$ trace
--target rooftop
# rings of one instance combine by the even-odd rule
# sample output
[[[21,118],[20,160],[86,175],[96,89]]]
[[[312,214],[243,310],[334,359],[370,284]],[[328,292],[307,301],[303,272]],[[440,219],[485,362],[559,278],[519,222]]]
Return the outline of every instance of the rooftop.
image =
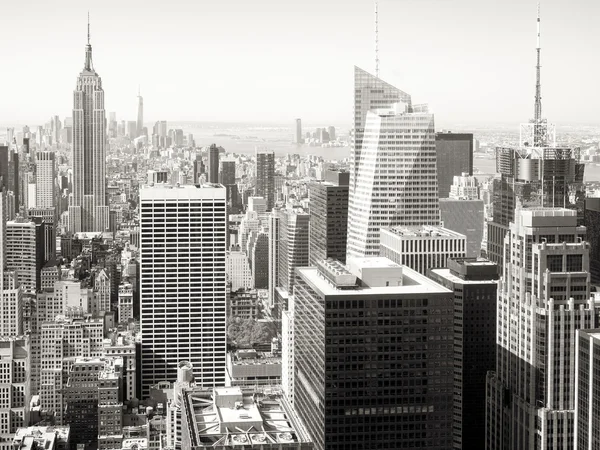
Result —
[[[348,258],[348,265],[350,272],[356,275],[362,281],[356,289],[346,290],[337,288],[319,274],[318,267],[303,267],[297,269],[297,273],[306,280],[310,282],[315,289],[325,296],[342,296],[348,298],[373,294],[378,295],[396,295],[446,293],[450,293],[450,291],[432,280],[408,267],[399,265],[384,257],[370,257],[366,258]],[[366,274],[370,278],[380,276],[374,283],[366,285],[364,280]],[[401,283],[380,284],[388,278]],[[363,274],[361,279],[359,272]]]
[[[443,227],[429,226],[425,225],[421,227],[403,227],[383,228],[381,229],[399,236],[408,237],[421,237],[442,238],[447,237],[462,238],[466,237],[462,234]]]
[[[232,357],[231,360],[234,365],[249,365],[272,364],[281,364],[282,360],[281,356],[278,356],[270,352],[261,352],[251,349],[241,349],[231,353]]]
[[[431,273],[436,274],[454,283],[465,284],[473,284],[477,285],[488,284],[497,284],[499,279],[479,280],[473,280],[461,278],[457,275],[453,273],[449,268],[439,268],[437,269],[431,269]]]
[[[281,448],[298,448],[298,443],[306,443],[310,449],[309,436],[279,387],[268,387],[244,390],[238,386],[227,388],[196,388],[185,392],[184,409],[183,444],[189,443],[191,448],[229,448],[236,446],[247,448],[253,445],[274,444]]]

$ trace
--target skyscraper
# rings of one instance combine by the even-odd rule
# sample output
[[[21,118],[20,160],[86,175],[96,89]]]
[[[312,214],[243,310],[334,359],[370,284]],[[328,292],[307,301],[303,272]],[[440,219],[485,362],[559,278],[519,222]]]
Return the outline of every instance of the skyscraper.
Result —
[[[459,176],[464,173],[471,175],[473,174],[473,133],[462,133],[440,132],[436,134],[436,153],[438,184],[439,198],[444,198],[448,197],[454,176]]]
[[[573,448],[575,401],[575,330],[597,327],[600,310],[600,298],[590,293],[589,244],[585,241],[586,229],[577,225],[577,211],[563,208],[537,208],[517,210],[504,243],[505,258],[501,282],[498,287],[497,356],[495,372],[488,372],[486,410],[486,449],[491,450],[513,448],[532,448],[565,449]]]
[[[138,93],[137,100],[138,98],[137,111],[137,121],[136,125],[137,131],[137,135],[134,137],[138,137],[142,135],[143,129],[143,98],[138,88]]]
[[[575,352],[575,407],[574,448],[578,450],[593,450],[600,441],[600,428],[598,424],[600,420],[600,384],[600,379],[598,372],[600,365],[600,329],[593,329],[589,330],[578,330]]]
[[[216,144],[212,144],[207,150],[208,170],[208,177],[207,181],[210,183],[219,183],[219,147],[216,146]]]
[[[54,152],[48,151],[42,151],[37,153],[36,170],[36,208],[54,208],[55,204],[56,194],[55,186],[56,186],[55,156]]]
[[[275,160],[275,155],[273,151],[261,150],[257,148],[256,151],[256,183],[255,196],[263,197],[267,203],[267,211],[271,211],[275,203],[275,187],[274,182]]]
[[[296,126],[295,130],[294,141],[296,144],[300,144],[304,142],[304,140],[302,132],[302,126],[301,119],[297,117],[296,122]]]
[[[437,185],[434,123],[433,115],[426,112],[416,112],[408,103],[396,103],[392,108],[371,110],[366,115],[364,130],[355,132],[356,146],[360,138],[360,151],[355,151],[350,178],[348,237],[347,256],[375,256],[379,254],[379,231],[381,227],[404,226],[439,225],[439,203]]]
[[[368,449],[447,449],[451,447],[453,368],[452,332],[453,326],[453,293],[422,275],[383,258],[349,258],[348,269],[336,261],[325,261],[314,267],[297,268],[293,299],[293,406],[308,429],[317,450]]]
[[[76,88],[74,92],[73,124],[73,204],[69,208],[69,218],[73,232],[84,231],[103,231],[109,226],[109,213],[105,198],[106,131],[106,118],[104,106],[104,95],[101,79],[93,67],[92,60],[92,47],[90,43],[89,22],[88,23],[88,40],[86,51],[84,67],[78,78]]]
[[[458,450],[485,449],[485,418],[486,372],[495,368],[496,342],[496,312],[498,269],[497,265],[486,260],[471,258],[450,258],[447,267],[429,270],[428,277],[454,292],[454,385],[453,408],[453,448]]]
[[[35,223],[21,217],[18,217],[13,221],[6,222],[6,238],[4,242],[6,259],[6,266],[8,270],[17,272],[20,284],[22,285],[25,292],[35,294],[37,283],[37,265],[36,227]]]
[[[196,381],[206,386],[221,385],[225,382],[226,330],[226,195],[223,186],[205,184],[201,186],[162,187],[157,186],[140,189],[140,286],[142,350],[141,357],[143,398],[148,396],[150,386],[160,381],[176,381],[178,363],[184,360],[193,363]]]
[[[346,263],[347,230],[348,224],[348,208],[349,172],[342,172],[325,171],[325,181],[309,183],[310,209],[310,234],[309,241],[310,265],[314,266],[320,261],[330,258],[338,260],[342,263]]]
[[[501,266],[504,262],[502,254],[504,239],[509,229],[509,225],[515,218],[515,211],[519,202],[522,206],[564,207],[578,211],[578,223],[583,224],[585,192],[583,181],[585,165],[580,162],[580,149],[560,146],[556,145],[556,128],[542,117],[541,95],[540,34],[540,18],[538,9],[537,28],[537,59],[534,116],[531,122],[520,125],[520,144],[518,148],[496,147],[496,171],[502,175],[493,182],[493,221],[488,222],[487,245],[487,257]]]

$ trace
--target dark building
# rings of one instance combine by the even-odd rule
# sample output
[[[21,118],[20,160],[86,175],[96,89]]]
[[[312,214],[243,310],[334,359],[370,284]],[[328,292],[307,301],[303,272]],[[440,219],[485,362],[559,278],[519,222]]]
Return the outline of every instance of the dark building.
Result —
[[[465,235],[467,239],[467,250],[466,255],[469,257],[476,257],[481,255],[481,249],[484,231],[485,211],[483,200],[467,200],[447,198],[441,198],[439,202],[440,212],[443,227]]]
[[[503,260],[503,248],[504,238],[509,228],[509,224],[514,221],[516,207],[518,202],[522,207],[561,207],[578,210],[578,224],[582,226],[584,219],[585,188],[583,181],[585,164],[580,163],[580,148],[547,147],[538,149],[522,148],[498,148],[496,150],[496,170],[501,176],[493,180],[493,221],[488,222],[487,257],[499,265],[502,274]]]
[[[0,188],[13,192],[16,199],[19,199],[19,154],[7,146],[0,146]],[[17,212],[19,205],[15,205]]]
[[[463,173],[473,174],[473,134],[469,133],[462,133],[440,132],[436,134],[436,148],[437,170],[439,198],[447,198],[450,192],[450,188],[453,182],[453,176],[459,176]]]
[[[274,181],[275,165],[275,155],[273,151],[259,150],[257,148],[256,155],[256,183],[255,196],[263,197],[266,201],[267,205],[267,211],[272,210],[275,202],[275,185]]]
[[[396,264],[385,258],[352,258],[347,269],[340,263],[332,260],[321,262],[318,267],[301,267],[296,270],[296,280],[292,297],[294,373],[293,377],[294,407],[310,433],[316,450],[415,449],[447,449],[452,447],[452,429],[453,352],[452,345],[453,311],[453,292],[410,269]]]
[[[269,271],[269,241],[268,234],[264,232],[260,232],[257,236],[253,244],[251,252],[251,256],[253,280],[255,289],[268,289]]]
[[[600,378],[599,374],[600,362],[600,329],[577,330],[575,370],[575,413],[574,448],[579,450],[596,449],[600,440],[600,394]]]
[[[219,183],[219,147],[216,146],[216,144],[212,144],[207,151],[208,170],[207,176],[208,174],[207,181],[210,183]]]
[[[494,370],[496,358],[496,313],[498,266],[487,260],[472,258],[455,259],[450,257],[447,268],[429,270],[428,277],[454,292],[454,386],[453,409],[453,449],[485,449],[485,417],[486,375],[487,371]]]
[[[594,284],[600,284],[600,198],[587,198],[585,201],[584,224],[587,231],[587,239],[590,245],[590,262],[591,282]]]
[[[332,258],[346,263],[346,255],[348,219],[349,172],[342,172],[326,171],[325,176],[325,181],[311,183],[309,187],[310,207],[310,226],[309,249],[310,264],[314,266],[318,262],[328,258]]]
[[[232,185],[236,184],[236,164],[235,160],[222,160],[220,164],[221,170],[219,174],[219,182],[225,186]]]
[[[202,162],[201,154],[197,154],[196,156],[196,160],[193,161],[193,170],[194,184],[199,184],[200,178],[200,176],[206,172],[205,166],[203,160]]]
[[[229,214],[238,214],[241,210],[238,188],[236,182],[236,164],[235,160],[222,160],[220,164],[221,171],[219,173],[219,180],[220,184],[224,185],[226,189],[228,209]]]

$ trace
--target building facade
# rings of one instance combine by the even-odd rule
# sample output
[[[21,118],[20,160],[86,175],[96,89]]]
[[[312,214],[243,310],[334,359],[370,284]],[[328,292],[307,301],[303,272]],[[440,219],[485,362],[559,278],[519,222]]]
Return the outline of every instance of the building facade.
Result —
[[[162,381],[176,381],[178,363],[185,359],[193,364],[197,381],[205,385],[217,385],[224,383],[226,344],[225,328],[226,324],[226,208],[225,189],[219,185],[206,184],[202,186],[154,187],[140,189],[140,287],[142,349],[141,358],[143,387],[142,397],[147,397],[150,387]]]
[[[498,270],[497,265],[486,260],[471,258],[450,258],[447,268],[431,269],[428,274],[431,279],[454,292],[454,385],[453,408],[453,448],[458,450],[465,449],[485,449],[485,419],[486,375],[488,371],[494,370],[496,357],[496,313]]]
[[[299,268],[294,289],[293,351],[294,355],[294,407],[309,431],[317,450],[400,448],[449,449],[452,444],[452,423],[453,357],[452,340],[453,318],[453,292],[408,268],[400,266],[385,258],[350,258],[347,269],[338,261],[325,261],[317,267]],[[436,321],[426,319],[435,313]]]
[[[346,254],[348,223],[349,172],[338,172],[326,171],[324,182],[314,182],[309,184],[310,212],[310,229],[309,244],[310,264],[315,266],[317,262],[328,258],[332,258],[346,263]]]
[[[379,254],[380,227],[435,225],[439,225],[439,201],[438,197],[434,121],[433,115],[421,110],[414,111],[408,103],[398,103],[389,108],[369,111],[366,116],[364,132],[361,133],[361,145],[360,156],[355,158],[350,180],[348,236],[347,256],[375,256]]]
[[[437,132],[435,138],[439,197],[444,198],[448,197],[455,177],[465,173],[469,175],[473,175],[473,133],[468,133]]]
[[[275,166],[275,155],[273,151],[262,150],[256,149],[256,181],[255,196],[262,197],[266,200],[267,207],[267,211],[271,211],[275,204],[275,186],[274,182]]]
[[[69,209],[70,232],[87,231],[103,231],[107,229],[109,224],[109,213],[105,195],[106,139],[106,117],[104,105],[104,93],[100,77],[94,69],[92,61],[92,47],[90,43],[89,34],[84,67],[78,78],[76,88],[73,95],[73,201]]]
[[[380,255],[389,259],[398,264],[407,266],[425,276],[429,269],[446,267],[449,258],[458,258],[466,256],[466,236],[451,230],[441,227],[424,226],[407,228],[398,227],[381,229]]]
[[[585,240],[586,228],[577,225],[577,211],[563,208],[530,208],[517,211],[504,242],[505,258],[501,281],[498,288],[496,369],[487,374],[486,421],[486,448],[490,450],[514,448],[532,448],[565,449],[573,448],[575,405],[575,361],[574,354],[576,329],[596,328],[600,309],[600,299],[590,293],[589,245]]]

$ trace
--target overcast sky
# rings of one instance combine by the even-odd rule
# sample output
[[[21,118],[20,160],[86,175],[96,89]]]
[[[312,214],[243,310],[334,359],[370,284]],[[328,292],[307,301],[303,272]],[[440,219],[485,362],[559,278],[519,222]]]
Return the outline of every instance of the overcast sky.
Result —
[[[87,10],[90,11],[94,66],[103,81],[107,111],[117,111],[117,119],[135,119],[137,87],[140,83],[145,103],[145,121],[166,120],[289,122],[300,116],[305,123],[331,123],[351,126],[354,64],[374,73],[374,37],[373,0],[94,0],[3,0],[0,18],[2,65],[0,79],[0,123],[45,123],[51,115],[71,116],[73,88],[84,61]],[[380,0],[380,78],[412,94],[414,102],[429,102],[439,124],[472,124],[519,123],[533,116],[535,69],[535,0]],[[544,116],[558,124],[597,124],[599,99],[600,0],[543,0],[542,5],[542,95]]]

